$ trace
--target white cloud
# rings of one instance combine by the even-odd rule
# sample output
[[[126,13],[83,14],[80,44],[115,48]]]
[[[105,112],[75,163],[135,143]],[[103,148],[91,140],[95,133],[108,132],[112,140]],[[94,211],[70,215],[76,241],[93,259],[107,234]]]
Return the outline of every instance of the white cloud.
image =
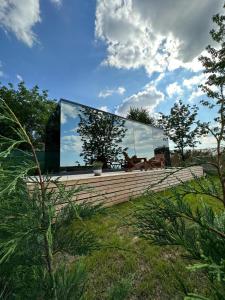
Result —
[[[197,75],[196,75],[188,79],[184,79],[183,82],[183,86],[184,86],[189,89],[191,89],[194,87],[192,86],[197,86],[205,82],[206,78],[206,74],[202,73]]]
[[[95,27],[96,37],[106,43],[107,47],[107,56],[103,63],[110,66],[128,69],[145,68],[148,74],[152,74],[154,71],[163,72],[167,69],[170,71],[182,66],[195,71],[201,70],[201,64],[196,58],[204,49],[209,42],[209,31],[212,26],[211,16],[221,10],[223,5],[223,0],[206,0],[202,1],[190,0],[156,0],[108,0],[106,1],[98,0],[96,8],[96,20]]]
[[[125,93],[126,89],[123,87],[119,87],[118,90],[118,94],[123,95]]]
[[[0,77],[3,77],[4,75],[4,73],[1,69],[0,71]]]
[[[39,0],[0,0],[0,26],[4,28],[7,32],[11,32],[15,34],[18,40],[22,41],[30,47],[32,46],[37,39],[35,33],[33,32],[33,28],[37,23],[41,21],[40,12]]]
[[[0,60],[0,77],[3,77],[5,75],[2,69],[2,62]]]
[[[166,90],[168,95],[170,98],[174,96],[175,95],[177,96],[182,95],[183,91],[180,86],[177,82],[173,82],[175,83],[170,84],[167,88]]]
[[[154,82],[156,86],[165,76],[165,73],[160,73],[156,79],[155,78]]]
[[[41,22],[40,0],[0,0],[0,28],[1,26],[6,33],[10,32],[16,35],[17,39],[28,45],[26,46],[32,47],[37,40],[37,37],[34,31],[34,26]],[[60,6],[63,0],[49,0],[58,6]]]
[[[189,97],[188,101],[192,102],[197,98],[204,95],[204,93],[199,86],[200,84],[204,84],[207,78],[207,76],[205,73],[202,73],[195,75],[188,79],[184,79],[182,84],[184,88],[186,88],[190,94]]]
[[[16,77],[18,80],[19,81],[23,81],[23,79],[21,75],[19,74],[17,74]]]
[[[64,103],[66,102],[61,102],[61,123],[64,124],[67,122],[68,118],[76,118],[78,116],[79,112],[79,108],[76,106],[72,104]]]
[[[204,92],[200,89],[199,89],[192,91],[192,92],[188,100],[191,102],[193,102],[195,99],[204,95]]]
[[[117,106],[116,111],[116,113],[125,117],[131,106],[134,107],[142,107],[146,109],[151,113],[153,113],[155,108],[160,102],[164,100],[164,94],[158,90],[154,84],[150,82],[150,83],[146,85],[143,89],[143,90],[124,99],[121,105]]]
[[[109,111],[107,106],[102,106],[98,108],[100,109],[98,110],[101,110],[107,112]]]
[[[62,0],[49,0],[54,4],[58,6],[58,7],[62,5]]]
[[[207,136],[202,136],[196,139],[196,140],[200,143],[196,145],[196,149],[206,149],[215,148],[216,146],[216,142],[215,138],[211,135],[205,135]],[[172,150],[176,149],[175,147],[175,143],[170,140],[169,139],[169,144],[170,150]],[[192,149],[191,147],[187,147],[186,150],[191,149]]]
[[[101,98],[106,98],[113,95],[114,94],[123,95],[125,93],[126,89],[124,87],[120,86],[120,87],[113,89],[107,89],[99,92],[98,97]]]
[[[68,151],[72,151],[76,152],[73,154],[80,154],[82,151],[82,144],[81,137],[78,135],[69,135],[67,136],[63,136],[62,139],[62,147],[61,151],[64,152]]]
[[[207,135],[205,136],[201,136],[198,140],[200,143],[200,145],[198,145],[198,148],[203,149],[215,148],[217,146],[216,139],[211,135]],[[224,147],[224,143],[223,141],[223,145]]]

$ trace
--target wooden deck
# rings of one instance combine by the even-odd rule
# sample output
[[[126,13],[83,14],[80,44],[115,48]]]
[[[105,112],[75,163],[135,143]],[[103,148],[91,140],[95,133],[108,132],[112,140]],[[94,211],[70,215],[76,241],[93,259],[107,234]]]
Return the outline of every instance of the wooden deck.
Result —
[[[149,171],[118,172],[114,173],[104,173],[100,176],[94,176],[90,174],[62,176],[60,179],[68,188],[76,186],[84,186],[89,188],[79,193],[74,199],[74,201],[79,202],[88,201],[86,202],[97,203],[101,202],[106,206],[110,206],[127,201],[142,194],[149,188],[150,190],[159,191],[164,190],[170,187],[178,184],[182,181],[187,181],[193,179],[193,174],[199,177],[203,175],[203,170],[201,166],[196,166],[183,169],[156,169]]]

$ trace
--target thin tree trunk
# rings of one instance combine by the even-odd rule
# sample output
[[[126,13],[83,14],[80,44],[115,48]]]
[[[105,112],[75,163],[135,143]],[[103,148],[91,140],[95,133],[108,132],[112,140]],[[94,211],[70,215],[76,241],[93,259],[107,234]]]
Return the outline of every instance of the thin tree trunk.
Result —
[[[222,101],[220,111],[221,125],[220,132],[218,136],[217,143],[217,156],[218,172],[219,178],[221,185],[223,197],[223,203],[225,207],[225,178],[223,172],[222,154],[221,147],[221,142],[223,141],[225,125],[224,110],[224,100],[223,89],[223,85],[220,86],[220,90]]]
[[[38,177],[39,179],[38,184],[40,185],[41,193],[41,197],[42,219],[42,226],[44,230],[44,246],[47,268],[51,282],[52,286],[52,293],[54,298],[52,299],[56,300],[58,299],[56,290],[56,286],[53,268],[53,259],[51,242],[49,241],[48,234],[46,228],[46,216],[45,195],[45,187],[43,179],[39,162],[32,142],[30,138],[14,113],[9,106],[5,103],[8,109],[13,116],[16,122],[20,128],[26,138],[28,144],[30,145],[32,153],[35,163],[37,167]],[[48,220],[48,221],[48,229],[50,225],[51,227],[50,220]]]

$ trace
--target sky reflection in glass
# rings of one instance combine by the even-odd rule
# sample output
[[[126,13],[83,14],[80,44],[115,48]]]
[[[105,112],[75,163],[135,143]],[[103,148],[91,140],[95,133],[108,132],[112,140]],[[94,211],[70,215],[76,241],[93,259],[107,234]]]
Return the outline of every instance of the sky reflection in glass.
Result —
[[[96,120],[101,123],[101,118],[106,119],[108,127],[106,131],[108,136],[101,136],[102,145],[97,144],[99,148],[109,147],[108,143],[112,143],[112,147],[108,150],[110,153],[110,158],[108,160],[108,166],[112,167],[115,163],[120,164],[123,159],[122,151],[125,150],[129,156],[137,155],[137,157],[145,157],[149,159],[154,156],[154,149],[159,147],[168,146],[168,142],[161,129],[124,119],[117,116],[86,107],[67,101],[62,100],[61,103],[60,150],[60,167],[77,166],[86,166],[90,165],[92,161],[96,159],[96,154],[90,154],[90,149],[86,149],[84,143],[85,138],[89,146],[91,142],[90,130],[92,126],[98,128],[99,125],[99,135],[103,134],[100,127],[104,125],[99,124],[95,124]],[[88,118],[87,126],[88,132],[84,133],[84,127],[81,131],[81,118]],[[112,135],[113,137],[112,128],[121,136],[110,140],[110,135]],[[86,160],[82,155],[86,150]],[[97,119],[93,117],[96,114],[100,114]],[[79,132],[83,132],[83,138]],[[89,117],[87,112],[91,112]],[[87,115],[83,115],[85,111]],[[117,142],[120,138],[121,142]],[[96,131],[97,137],[99,137]]]

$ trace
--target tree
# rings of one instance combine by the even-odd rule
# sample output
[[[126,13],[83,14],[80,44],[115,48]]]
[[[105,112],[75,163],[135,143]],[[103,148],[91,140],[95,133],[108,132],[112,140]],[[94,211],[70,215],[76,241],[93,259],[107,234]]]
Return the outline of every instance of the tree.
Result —
[[[78,256],[87,254],[99,247],[99,243],[94,235],[85,225],[85,220],[102,211],[101,205],[75,204],[73,199],[82,188],[76,187],[69,189],[60,182],[42,176],[35,149],[28,134],[17,117],[5,101],[0,100],[0,121],[4,120],[14,131],[15,139],[6,135],[0,137],[0,299],[63,299],[67,300],[83,298],[85,274],[82,265],[77,264],[71,268],[71,260],[69,265],[65,256],[76,257],[78,261]],[[15,148],[24,153],[24,158],[16,161],[9,159],[10,154]],[[28,176],[30,170],[37,169],[37,176],[32,178]],[[25,143],[29,151],[25,152],[18,146]],[[73,233],[68,229],[73,221]]]
[[[161,120],[164,131],[167,136],[171,140],[175,143],[175,147],[181,155],[182,161],[186,160],[185,159],[184,150],[187,147],[194,147],[197,143],[196,138],[199,133],[199,129],[196,120],[198,108],[195,104],[192,108],[189,104],[185,105],[180,99],[179,102],[174,104],[170,111],[170,115],[161,114],[162,119]]]
[[[187,299],[225,299],[225,188],[225,174],[223,144],[225,137],[225,100],[223,92],[225,81],[225,75],[224,71],[225,61],[225,16],[217,14],[213,17],[213,21],[218,27],[211,31],[212,38],[216,44],[215,48],[209,45],[206,49],[209,55],[200,57],[207,78],[205,84],[201,85],[202,90],[206,93],[209,99],[201,101],[203,105],[208,108],[214,113],[216,110],[215,124],[205,123],[200,124],[202,132],[211,134],[215,139],[217,146],[217,152],[215,159],[211,158],[207,163],[213,166],[217,172],[217,177],[208,175],[203,179],[195,177],[193,182],[187,183],[183,183],[179,189],[173,189],[170,196],[149,195],[151,198],[146,205],[139,210],[136,215],[136,226],[139,232],[139,235],[152,242],[159,245],[169,245],[183,247],[189,255],[194,260],[188,269],[192,271],[204,271],[208,280],[207,284],[210,289],[208,295],[200,296],[193,294],[186,290]],[[196,203],[194,208],[189,202],[191,197]],[[206,203],[207,197],[210,202]]]
[[[148,113],[147,109],[143,108],[130,107],[130,109],[127,115],[127,119],[128,119],[150,125],[155,125],[156,123],[156,122],[155,118],[150,116],[149,111]]]
[[[49,100],[47,91],[40,92],[38,86],[34,86],[34,87],[30,89],[26,88],[25,83],[20,81],[16,90],[12,84],[10,84],[7,86],[0,86],[0,98],[4,99],[4,100],[12,110],[17,115],[19,120],[31,138],[33,143],[37,149],[42,149],[45,141],[45,128],[47,123],[50,116],[54,111],[56,107],[55,101]],[[5,121],[1,121],[0,126],[0,135],[15,137],[15,134]],[[22,148],[26,145],[21,145]]]
[[[83,151],[80,156],[83,156],[86,163],[91,164],[95,161],[99,161],[103,162],[103,168],[109,167],[111,163],[119,160],[118,156],[122,154],[122,152],[127,150],[122,148],[121,143],[127,129],[125,127],[125,120],[121,119],[121,118],[114,115],[108,114],[91,109],[87,108],[84,108],[79,115],[80,119],[77,132],[81,135],[81,140],[83,143],[82,147]]]
[[[225,16],[217,14],[213,17],[213,21],[217,26],[217,30],[213,28],[210,32],[212,38],[217,45],[215,48],[209,45],[208,45],[206,49],[209,55],[205,56],[202,56],[198,59],[201,61],[204,68],[204,73],[206,74],[207,78],[204,84],[200,85],[202,91],[209,97],[205,100],[201,100],[202,105],[212,111],[212,115],[216,111],[216,115],[214,119],[214,125],[207,122],[200,124],[201,128],[202,128],[204,133],[210,134],[214,137],[217,144],[217,158],[215,162],[211,162],[217,169],[221,184],[223,192],[223,196],[225,200],[225,182],[224,163],[222,158],[223,152],[223,147],[225,139],[225,100],[224,96],[225,74]]]

